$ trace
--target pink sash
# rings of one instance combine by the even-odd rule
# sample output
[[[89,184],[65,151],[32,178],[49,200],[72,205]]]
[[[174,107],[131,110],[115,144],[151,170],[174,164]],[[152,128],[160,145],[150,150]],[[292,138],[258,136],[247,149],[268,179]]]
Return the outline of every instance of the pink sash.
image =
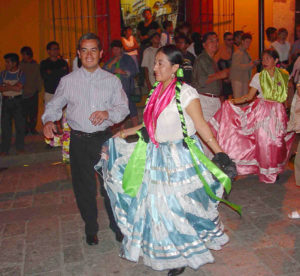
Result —
[[[144,111],[143,117],[145,126],[148,132],[150,138],[153,143],[158,147],[158,143],[155,139],[155,132],[158,118],[161,113],[171,101],[175,94],[176,78],[167,86],[167,87],[161,96],[159,97],[160,93],[162,89],[162,83],[159,83],[158,85],[151,96],[147,105]]]

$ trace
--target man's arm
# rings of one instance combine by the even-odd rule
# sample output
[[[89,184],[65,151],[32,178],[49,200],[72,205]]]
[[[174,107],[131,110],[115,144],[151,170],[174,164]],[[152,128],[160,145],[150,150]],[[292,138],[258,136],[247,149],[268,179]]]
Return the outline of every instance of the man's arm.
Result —
[[[51,100],[46,106],[44,114],[42,116],[42,121],[44,125],[49,121],[54,122],[58,120],[62,117],[62,108],[67,104],[67,100],[65,94],[66,94],[65,87],[65,82],[61,79],[58,86],[52,99]]]
[[[125,119],[126,117],[129,113],[128,101],[127,96],[124,91],[122,87],[122,85],[119,79],[116,79],[114,83],[113,82],[112,91],[111,104],[109,109],[107,110],[108,114],[108,118],[107,119],[114,123],[118,123]]]

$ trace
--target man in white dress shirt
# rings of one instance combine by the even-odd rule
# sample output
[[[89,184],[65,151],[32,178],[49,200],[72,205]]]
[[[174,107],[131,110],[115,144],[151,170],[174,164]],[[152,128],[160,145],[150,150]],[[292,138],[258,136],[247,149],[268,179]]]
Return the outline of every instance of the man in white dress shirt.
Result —
[[[62,115],[62,110],[66,105],[66,114],[67,122],[71,128],[70,149],[70,159],[72,178],[72,182],[77,204],[85,224],[86,242],[90,245],[98,244],[97,231],[98,233],[97,212],[97,203],[96,199],[97,193],[96,179],[94,170],[94,166],[100,158],[100,153],[102,145],[105,141],[111,137],[110,126],[123,120],[129,113],[127,97],[122,88],[120,80],[114,75],[103,70],[99,66],[99,61],[102,56],[103,51],[101,47],[100,39],[94,33],[89,33],[82,36],[79,40],[78,55],[82,63],[82,67],[62,78],[52,100],[47,105],[42,118],[44,125],[44,135],[48,138],[53,138],[57,130],[54,122],[60,119]],[[116,233],[116,237],[120,237],[121,233],[114,220],[111,209],[107,209],[111,222],[111,227]],[[108,199],[106,194],[106,207],[109,207]]]

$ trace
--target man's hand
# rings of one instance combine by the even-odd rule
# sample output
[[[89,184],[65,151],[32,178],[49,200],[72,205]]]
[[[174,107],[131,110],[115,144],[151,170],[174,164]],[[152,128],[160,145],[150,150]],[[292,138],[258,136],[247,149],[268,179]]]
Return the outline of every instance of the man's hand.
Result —
[[[48,122],[44,125],[43,132],[45,137],[49,139],[54,138],[54,134],[57,133],[57,129],[54,123],[50,121]]]
[[[225,79],[229,77],[229,69],[225,69],[223,70],[218,72],[218,75],[220,79]]]
[[[107,111],[97,111],[93,112],[89,118],[89,119],[94,126],[102,124],[104,120],[108,119],[109,115]]]
[[[127,72],[119,68],[116,68],[114,72],[116,74],[120,74],[124,75],[128,73]]]

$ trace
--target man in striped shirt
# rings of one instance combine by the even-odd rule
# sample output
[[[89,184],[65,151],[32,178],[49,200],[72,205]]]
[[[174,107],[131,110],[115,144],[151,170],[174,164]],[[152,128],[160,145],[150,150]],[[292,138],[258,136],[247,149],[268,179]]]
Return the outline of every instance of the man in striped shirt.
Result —
[[[127,97],[122,88],[120,80],[115,76],[103,70],[99,66],[99,62],[103,52],[99,38],[95,34],[89,33],[84,35],[79,39],[78,54],[83,66],[78,70],[74,71],[61,79],[53,98],[47,105],[42,118],[44,125],[44,135],[48,138],[53,138],[56,131],[55,121],[59,120],[62,116],[62,110],[66,105],[66,115],[67,121],[71,129],[70,150],[70,159],[73,187],[78,207],[85,224],[86,241],[90,246],[98,243],[97,203],[96,199],[97,193],[94,166],[100,158],[101,145],[112,136],[109,127],[124,120],[129,113]],[[115,222],[110,208],[108,211],[110,217],[112,230],[116,231],[116,237],[120,236],[120,231]],[[110,204],[106,202],[106,208]]]

